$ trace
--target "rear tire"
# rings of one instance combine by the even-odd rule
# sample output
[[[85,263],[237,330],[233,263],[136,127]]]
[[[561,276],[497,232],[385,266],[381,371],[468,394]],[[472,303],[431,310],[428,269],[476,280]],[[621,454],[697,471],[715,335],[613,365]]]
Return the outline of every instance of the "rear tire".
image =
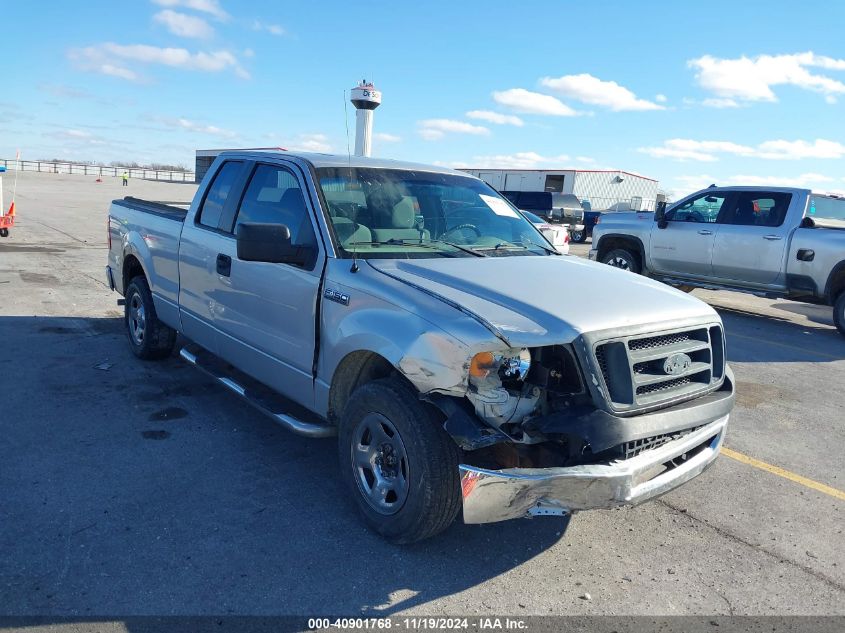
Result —
[[[9,236],[9,229],[7,228],[3,228],[1,229],[0,230],[0,238],[5,238]]]
[[[158,319],[150,290],[146,279],[142,276],[136,276],[128,284],[125,294],[125,313],[124,317],[127,334],[131,349],[136,356],[145,360],[156,360],[168,357],[172,352],[176,339],[176,331],[166,325]]]
[[[587,238],[587,232],[585,228],[581,230],[576,230],[571,232],[571,241],[575,243],[582,243],[586,242]]]
[[[393,543],[406,544],[426,539],[446,529],[454,520],[460,509],[462,500],[458,466],[460,458],[460,450],[443,428],[441,420],[430,406],[420,400],[410,387],[397,379],[389,378],[368,383],[358,388],[349,399],[340,421],[338,442],[341,474],[366,524],[374,531]]]
[[[609,251],[601,261],[605,264],[635,273],[640,273],[641,269],[638,257],[628,250],[619,248]]]
[[[836,300],[833,307],[833,321],[840,333],[845,337],[845,290],[841,291]]]

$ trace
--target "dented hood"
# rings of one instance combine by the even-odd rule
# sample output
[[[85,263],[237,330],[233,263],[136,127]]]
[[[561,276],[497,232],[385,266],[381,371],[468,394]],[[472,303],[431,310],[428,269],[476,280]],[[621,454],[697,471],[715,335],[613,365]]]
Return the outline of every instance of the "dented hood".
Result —
[[[434,296],[470,314],[514,347],[528,347],[570,342],[582,333],[698,318],[719,319],[711,307],[694,297],[642,276],[571,256],[506,256],[508,257],[419,259],[404,260],[372,259],[367,262],[376,270]]]

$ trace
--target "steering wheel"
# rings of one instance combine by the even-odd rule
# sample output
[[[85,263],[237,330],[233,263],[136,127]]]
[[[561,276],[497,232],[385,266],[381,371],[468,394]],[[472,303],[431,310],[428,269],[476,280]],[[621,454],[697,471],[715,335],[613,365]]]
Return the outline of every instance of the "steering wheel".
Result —
[[[445,232],[441,234],[440,239],[444,238],[452,233],[456,232],[460,230],[467,229],[471,230],[475,233],[477,238],[481,237],[482,233],[475,225],[468,223],[464,223],[451,228],[446,230]]]
[[[704,216],[698,211],[693,210],[689,213],[686,220],[693,222],[705,222]]]

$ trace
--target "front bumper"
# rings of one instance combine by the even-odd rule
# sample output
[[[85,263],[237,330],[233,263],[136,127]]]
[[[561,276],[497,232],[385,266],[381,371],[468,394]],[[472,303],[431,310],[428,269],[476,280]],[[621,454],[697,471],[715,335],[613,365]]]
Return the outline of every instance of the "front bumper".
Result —
[[[464,521],[468,523],[487,523],[528,516],[547,515],[563,515],[580,510],[610,508],[622,505],[635,505],[659,496],[692,479],[708,468],[716,458],[723,442],[729,416],[725,414],[693,432],[630,459],[592,465],[542,469],[508,469],[493,471],[460,464]]]
[[[597,255],[598,253],[597,249],[591,249],[588,254],[588,259],[593,261],[597,261]]]

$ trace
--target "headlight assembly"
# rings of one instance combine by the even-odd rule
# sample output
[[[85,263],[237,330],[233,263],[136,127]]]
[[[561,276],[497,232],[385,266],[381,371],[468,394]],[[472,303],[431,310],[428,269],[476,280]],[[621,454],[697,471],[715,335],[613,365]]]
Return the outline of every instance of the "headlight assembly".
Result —
[[[482,352],[477,354],[471,359],[469,371],[470,381],[477,386],[488,381],[499,382],[503,380],[524,380],[527,375],[531,365],[531,356],[528,349],[512,349],[501,352]]]

